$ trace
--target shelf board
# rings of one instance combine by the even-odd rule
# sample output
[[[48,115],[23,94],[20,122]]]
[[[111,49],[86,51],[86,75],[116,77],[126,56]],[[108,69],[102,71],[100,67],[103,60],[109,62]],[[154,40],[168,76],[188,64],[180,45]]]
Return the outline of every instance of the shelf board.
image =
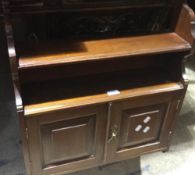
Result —
[[[19,69],[27,69],[37,67],[51,66],[54,65],[81,62],[110,59],[125,57],[129,57],[138,55],[157,54],[163,53],[174,52],[190,51],[191,45],[175,33],[168,33],[166,34],[160,34],[141,36],[131,37],[127,37],[108,39],[104,39],[84,41],[66,41],[68,40],[60,41],[40,42],[36,44],[32,45],[28,45],[27,43],[19,44],[17,49],[19,54]]]
[[[101,103],[133,97],[147,95],[164,92],[172,91],[183,88],[183,85],[171,79],[169,72],[160,67],[151,67],[148,69],[138,69],[137,71],[131,70],[119,71],[113,72],[94,75],[81,76],[73,79],[71,78],[66,78],[54,80],[50,80],[39,82],[34,82],[26,83],[22,84],[21,89],[25,115],[28,116],[34,115],[55,110],[70,108],[93,104]],[[118,93],[113,95],[109,95],[108,92],[117,90]]]
[[[183,89],[183,85],[180,83],[175,83],[171,82],[173,83],[167,83],[156,85],[149,86],[120,91],[120,94],[111,96],[107,95],[107,93],[103,93],[99,94],[80,97],[69,99],[60,100],[47,102],[37,104],[25,105],[24,108],[24,115],[27,117],[36,116],[36,114],[39,114],[53,111],[58,110],[73,108],[83,106],[95,104],[105,103],[108,102],[113,101],[130,98],[142,96],[146,96],[148,95],[161,93],[170,92]]]

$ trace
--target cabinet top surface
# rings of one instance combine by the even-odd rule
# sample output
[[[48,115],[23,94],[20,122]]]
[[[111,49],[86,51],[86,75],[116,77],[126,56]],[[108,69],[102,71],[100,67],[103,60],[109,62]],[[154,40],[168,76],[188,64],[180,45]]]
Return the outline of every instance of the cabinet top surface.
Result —
[[[166,84],[162,84],[156,85],[143,87],[125,90],[121,91],[122,92],[118,95],[110,96],[108,94],[104,93],[93,95],[91,95],[87,96],[61,100],[48,102],[36,104],[26,105],[24,108],[24,113],[26,117],[30,117],[30,116],[38,114],[43,113],[64,109],[72,108],[85,105],[89,105],[93,104],[104,103],[117,100],[124,99],[141,96],[160,93],[176,91],[182,89],[183,89],[183,85],[179,83],[164,83]]]

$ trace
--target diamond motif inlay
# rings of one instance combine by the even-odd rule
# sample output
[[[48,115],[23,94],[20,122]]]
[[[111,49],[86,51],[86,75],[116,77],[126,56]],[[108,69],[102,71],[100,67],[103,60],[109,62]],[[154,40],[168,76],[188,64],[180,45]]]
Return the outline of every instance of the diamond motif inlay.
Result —
[[[143,133],[145,133],[149,132],[150,128],[151,127],[147,126],[143,129]]]
[[[145,126],[145,127],[140,124],[136,126],[135,131],[135,132],[139,132],[142,131],[144,133],[148,133],[151,129],[151,127],[149,126]],[[146,124],[150,122],[151,121],[151,117],[149,116],[148,116],[143,120],[143,124]]]
[[[142,125],[138,125],[135,129],[136,133],[137,132],[141,131],[142,127]]]
[[[148,123],[151,119],[150,115],[149,117],[148,115],[144,120],[143,122],[146,123]]]

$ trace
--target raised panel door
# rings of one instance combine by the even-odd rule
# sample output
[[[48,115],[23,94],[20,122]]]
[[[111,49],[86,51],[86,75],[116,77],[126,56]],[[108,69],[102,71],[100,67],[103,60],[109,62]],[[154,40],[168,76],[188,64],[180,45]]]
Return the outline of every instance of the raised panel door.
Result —
[[[31,118],[27,120],[28,126],[29,140],[30,152],[30,156],[32,160],[33,174],[39,175],[40,174],[51,174],[61,172],[66,172],[66,173],[100,164],[103,160],[104,156],[104,150],[106,133],[107,111],[107,105],[98,105],[96,106],[92,106],[69,110],[64,110],[46,114],[42,114],[39,116]]]
[[[170,93],[153,94],[153,95],[138,97],[112,103],[110,111],[110,121],[109,136],[107,142],[107,162],[117,161],[122,160],[128,159],[139,156],[152,151],[164,150],[167,146],[166,140],[169,138],[169,134],[172,129],[170,125],[174,119],[176,114],[175,112],[175,107],[174,100],[177,92],[168,92]]]

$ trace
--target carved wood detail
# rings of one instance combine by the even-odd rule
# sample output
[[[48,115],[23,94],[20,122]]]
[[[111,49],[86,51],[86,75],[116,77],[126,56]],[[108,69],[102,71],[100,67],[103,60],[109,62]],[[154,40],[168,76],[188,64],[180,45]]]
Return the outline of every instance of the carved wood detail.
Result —
[[[20,120],[25,161],[28,175],[68,174],[76,171],[139,156],[146,153],[168,149],[176,121],[187,87],[187,79],[182,74],[184,56],[190,53],[191,47],[195,47],[195,15],[188,6],[184,5],[177,22],[178,14],[184,0],[100,0],[3,0],[2,6],[9,58],[15,93],[16,104]],[[27,81],[21,81],[25,73]],[[24,47],[30,42],[29,50]],[[193,55],[195,49],[191,49]],[[33,82],[33,78],[37,80]]]
[[[191,44],[192,47],[191,52],[190,54],[186,55],[181,64],[183,82],[187,88],[187,86],[189,81],[186,74],[185,69],[185,62],[193,56],[195,52],[195,15],[192,9],[186,4],[184,4],[179,17],[178,20],[176,27],[175,32]]]
[[[9,10],[5,8],[3,8],[4,18],[4,23],[6,36],[7,42],[8,53],[10,65],[11,70],[12,74],[12,78],[15,95],[15,99],[16,105],[18,112],[22,112],[23,111],[23,107],[22,100],[20,92],[19,78],[18,69],[18,61],[16,57],[15,43],[14,41],[13,30],[11,21],[9,13]],[[7,2],[3,0],[3,2],[2,0],[3,5],[7,5]]]
[[[155,9],[150,9],[142,11],[138,10],[139,11],[129,11],[129,10],[121,12],[122,11],[117,11],[90,13],[84,13],[71,15],[69,14],[48,15],[46,18],[46,25],[45,27],[47,31],[47,38],[66,37],[85,37],[89,38],[93,37],[108,37],[126,35],[132,35],[156,33],[162,32],[166,32],[170,30],[170,23],[168,19],[170,15],[171,8],[164,10],[166,9],[153,8]]]

